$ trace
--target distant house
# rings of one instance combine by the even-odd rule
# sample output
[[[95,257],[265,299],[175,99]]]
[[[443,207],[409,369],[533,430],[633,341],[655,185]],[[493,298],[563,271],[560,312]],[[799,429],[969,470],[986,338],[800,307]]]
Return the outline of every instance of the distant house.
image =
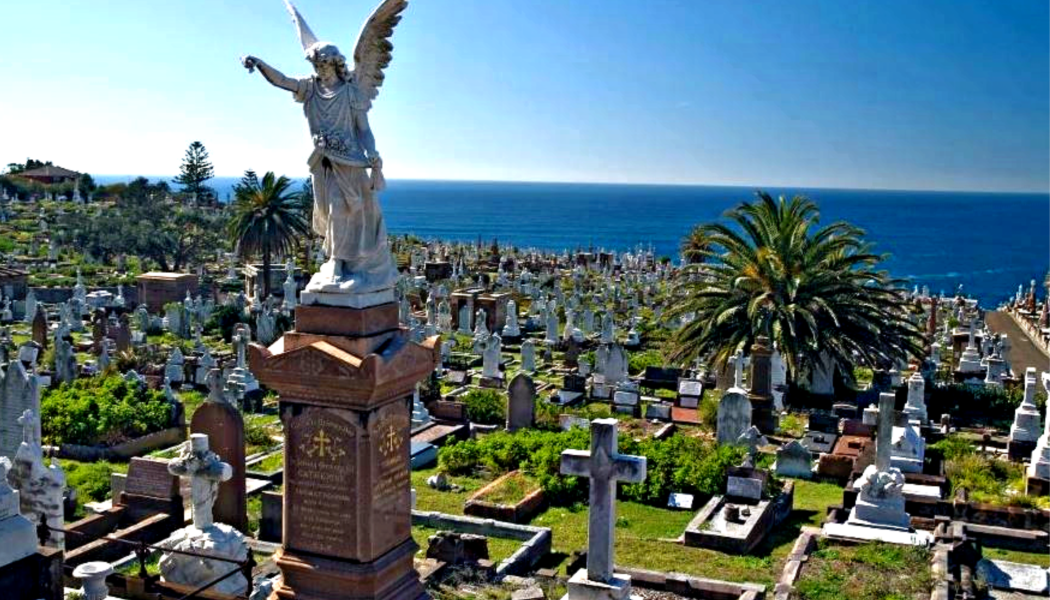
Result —
[[[17,173],[18,176],[36,181],[40,183],[49,185],[73,182],[80,177],[80,173],[60,167],[49,165]]]

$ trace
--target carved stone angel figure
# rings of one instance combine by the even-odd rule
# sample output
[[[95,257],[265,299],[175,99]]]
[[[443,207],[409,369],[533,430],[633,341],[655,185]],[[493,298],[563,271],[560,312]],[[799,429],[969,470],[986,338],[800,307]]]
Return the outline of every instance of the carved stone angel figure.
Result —
[[[387,242],[386,227],[375,195],[385,186],[381,170],[382,163],[366,116],[384,79],[383,69],[390,63],[392,46],[389,39],[408,0],[384,0],[366,22],[358,38],[353,57],[353,71],[349,70],[346,59],[334,44],[318,40],[295,7],[286,0],[286,5],[298,30],[299,38],[307,59],[314,66],[314,75],[298,79],[288,77],[256,57],[248,55],[241,60],[250,73],[257,68],[266,80],[276,87],[292,92],[295,100],[302,104],[315,148],[308,159],[314,191],[313,230],[324,237],[324,247],[328,260],[312,278],[306,289],[305,303],[315,294],[318,302],[361,307],[393,300],[392,290],[397,274]]]

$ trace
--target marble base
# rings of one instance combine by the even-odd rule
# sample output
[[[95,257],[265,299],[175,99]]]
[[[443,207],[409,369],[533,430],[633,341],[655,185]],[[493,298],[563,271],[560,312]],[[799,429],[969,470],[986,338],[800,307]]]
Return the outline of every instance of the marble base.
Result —
[[[910,530],[910,517],[905,511],[905,501],[903,495],[891,498],[867,499],[862,494],[857,497],[856,503],[850,513],[847,524],[857,526],[906,531]]]
[[[228,525],[216,524],[203,530],[192,526],[176,531],[170,538],[162,542],[159,546],[174,550],[207,554],[219,558],[240,561],[246,560],[249,552],[246,537]],[[214,580],[236,568],[235,564],[228,562],[172,553],[164,553],[160,559],[159,566],[164,580],[195,588]],[[250,584],[243,575],[238,573],[213,586],[209,591],[233,595],[246,594]]]
[[[395,302],[394,288],[387,289],[369,293],[357,294],[314,292],[303,291],[300,295],[300,301],[302,305],[318,305],[353,308],[361,309],[388,303]]]
[[[627,600],[631,595],[631,577],[623,574],[613,574],[613,580],[607,583],[588,580],[586,569],[581,569],[569,579],[567,593],[561,600]]]

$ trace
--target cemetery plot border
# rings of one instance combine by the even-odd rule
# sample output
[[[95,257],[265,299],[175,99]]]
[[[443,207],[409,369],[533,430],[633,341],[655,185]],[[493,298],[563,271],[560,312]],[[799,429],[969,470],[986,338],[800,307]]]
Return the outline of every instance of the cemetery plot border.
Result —
[[[466,502],[464,508],[464,514],[481,518],[487,518],[521,524],[527,523],[543,509],[546,504],[546,500],[542,487],[534,483],[519,471],[515,470],[507,473],[496,479],[473,494]],[[517,502],[510,504],[490,501],[485,498],[496,495],[502,488],[515,485],[518,479],[527,486],[531,484],[536,486]]]

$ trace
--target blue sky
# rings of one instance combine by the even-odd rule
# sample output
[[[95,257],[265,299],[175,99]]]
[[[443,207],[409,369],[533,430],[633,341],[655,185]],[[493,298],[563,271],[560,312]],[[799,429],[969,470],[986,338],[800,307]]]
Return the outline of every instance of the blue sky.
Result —
[[[394,39],[394,61],[371,116],[388,177],[561,181],[644,182],[877,188],[1047,191],[1050,186],[1050,24],[1046,0],[725,1],[715,0],[412,0]],[[72,1],[3,3],[0,13],[0,163],[43,157],[70,168],[96,173],[169,174],[175,172],[187,143],[199,139],[208,147],[219,175],[236,175],[247,168],[303,176],[310,145],[303,115],[290,96],[241,69],[237,57],[250,52],[292,76],[310,72],[280,0]],[[351,54],[354,38],[375,0],[299,0],[298,6],[316,33]]]

